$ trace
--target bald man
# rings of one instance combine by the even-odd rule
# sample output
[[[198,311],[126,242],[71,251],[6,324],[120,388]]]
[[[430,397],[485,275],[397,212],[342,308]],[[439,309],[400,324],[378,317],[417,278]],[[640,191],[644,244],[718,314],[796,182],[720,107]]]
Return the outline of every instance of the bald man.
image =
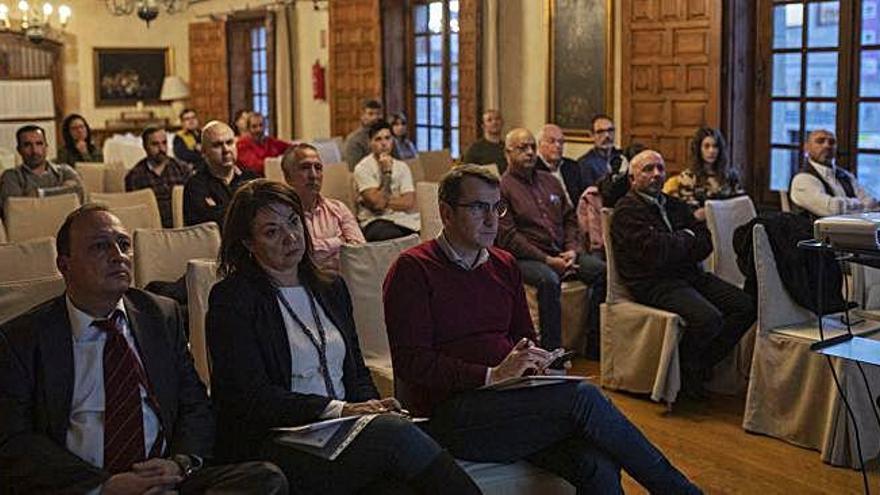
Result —
[[[499,110],[491,109],[484,112],[482,116],[482,122],[483,136],[472,144],[463,155],[462,162],[485,165],[495,163],[499,169],[499,173],[503,174],[507,167],[507,164],[502,134],[503,124],[503,120]]]
[[[703,208],[694,211],[684,202],[661,192],[666,177],[665,164],[662,156],[654,150],[645,150],[634,157],[630,164],[630,190],[616,205],[612,221],[611,232],[618,276],[637,302],[679,314],[685,322],[684,335],[679,345],[682,380],[682,392],[687,397],[698,399],[707,397],[703,384],[709,379],[712,367],[730,353],[755,320],[755,307],[751,297],[738,288],[704,271],[700,263],[712,252],[712,243]]]
[[[536,168],[536,141],[528,130],[519,128],[509,132],[504,143],[508,168],[501,178],[501,195],[507,206],[507,213],[499,219],[497,245],[515,256],[525,283],[537,289],[542,348],[551,350],[562,345],[561,310],[561,281],[565,279],[578,279],[590,286],[587,321],[585,332],[587,343],[586,349],[572,349],[580,352],[585,351],[589,357],[598,358],[599,305],[605,300],[605,263],[584,252],[578,229],[576,213],[570,202],[566,201],[564,188],[550,173]]]
[[[807,162],[799,173],[792,180],[790,188],[791,200],[804,214],[812,219],[822,217],[878,209],[878,201],[870,196],[851,173],[835,165],[836,139],[834,134],[828,130],[820,129],[809,133],[807,140],[804,145],[804,151],[807,157]]]
[[[211,221],[215,222],[222,228],[225,209],[233,194],[242,184],[257,177],[256,173],[249,170],[242,170],[237,164],[237,151],[234,132],[227,124],[219,121],[211,121],[202,128],[202,146],[201,150],[205,163],[192,178],[187,181],[184,190],[184,218],[186,226]]]
[[[580,178],[578,162],[564,156],[565,137],[561,128],[554,124],[546,124],[538,133],[536,137],[538,146],[538,155],[535,168],[549,172],[564,186],[566,193],[566,197],[570,204],[577,206],[575,202],[579,199],[579,192],[584,192],[580,187]]]

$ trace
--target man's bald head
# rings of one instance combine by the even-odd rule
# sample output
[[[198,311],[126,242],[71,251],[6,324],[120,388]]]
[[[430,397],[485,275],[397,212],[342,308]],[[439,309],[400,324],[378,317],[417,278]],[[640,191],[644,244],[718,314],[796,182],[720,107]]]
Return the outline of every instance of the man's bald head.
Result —
[[[538,150],[539,154],[551,168],[555,168],[563,156],[564,150],[565,139],[561,128],[554,124],[547,124],[537,133]]]
[[[228,124],[215,120],[206,124],[202,130],[202,153],[209,168],[212,173],[217,176],[226,176],[230,174],[237,160],[237,151],[234,132]]]
[[[515,128],[507,133],[505,140],[505,154],[509,167],[514,170],[529,169],[533,168],[536,160],[536,145],[535,140],[531,132],[524,128]]]
[[[630,162],[630,181],[634,190],[653,196],[658,196],[662,190],[666,177],[665,166],[665,162],[661,154],[653,150],[644,150],[636,155]]]

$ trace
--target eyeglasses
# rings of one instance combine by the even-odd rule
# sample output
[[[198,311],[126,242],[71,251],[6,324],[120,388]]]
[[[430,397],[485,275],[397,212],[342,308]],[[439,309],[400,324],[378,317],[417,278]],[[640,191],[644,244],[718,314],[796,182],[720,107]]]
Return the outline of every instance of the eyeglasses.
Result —
[[[529,143],[523,143],[513,146],[507,149],[523,153],[529,150],[536,151],[536,144],[533,142]]]
[[[608,127],[610,128],[598,129],[593,132],[597,135],[602,134],[610,134],[615,132],[615,128],[613,127]]]
[[[507,213],[508,209],[507,205],[502,201],[492,204],[480,201],[476,201],[468,203],[457,203],[453,206],[466,208],[471,217],[476,218],[484,217],[491,212],[499,217],[503,217]]]

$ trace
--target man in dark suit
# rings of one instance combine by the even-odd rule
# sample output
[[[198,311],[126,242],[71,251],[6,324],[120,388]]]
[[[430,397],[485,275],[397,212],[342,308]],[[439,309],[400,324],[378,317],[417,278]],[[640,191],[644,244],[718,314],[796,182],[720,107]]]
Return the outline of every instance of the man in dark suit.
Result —
[[[230,492],[243,493],[287,493],[287,481],[275,465],[260,462],[208,468],[214,437],[214,419],[205,389],[195,373],[185,337],[180,310],[175,302],[131,288],[131,239],[117,218],[101,205],[87,204],[70,214],[57,234],[57,265],[65,279],[66,293],[41,305],[0,328],[0,493],[99,493],[110,494]]]

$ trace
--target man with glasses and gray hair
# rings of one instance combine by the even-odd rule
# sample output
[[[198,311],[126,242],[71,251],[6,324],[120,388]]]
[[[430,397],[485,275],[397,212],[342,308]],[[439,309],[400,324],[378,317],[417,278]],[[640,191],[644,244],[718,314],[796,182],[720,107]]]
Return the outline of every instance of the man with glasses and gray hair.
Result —
[[[559,181],[548,172],[536,168],[536,141],[528,130],[519,128],[508,132],[505,142],[508,168],[501,180],[501,194],[508,207],[508,214],[499,221],[497,245],[515,255],[525,283],[537,289],[542,348],[549,350],[556,349],[561,345],[562,329],[561,312],[561,282],[565,279],[577,279],[591,286],[586,329],[588,357],[599,359],[599,307],[606,297],[605,263],[583,251],[575,210],[565,197],[565,191]]]
[[[512,390],[485,390],[481,388],[530,373],[543,374],[557,354],[533,345],[535,337],[522,286],[522,277],[511,254],[492,245],[500,224],[509,214],[497,176],[475,165],[464,165],[447,172],[439,186],[439,206],[443,229],[438,237],[403,252],[389,270],[384,286],[384,311],[395,377],[395,393],[413,415],[430,417],[425,430],[456,457],[479,462],[511,462],[523,459],[566,478],[581,493],[622,493],[620,474],[621,466],[652,493],[696,494],[701,492],[592,384],[575,380],[550,385]]]

